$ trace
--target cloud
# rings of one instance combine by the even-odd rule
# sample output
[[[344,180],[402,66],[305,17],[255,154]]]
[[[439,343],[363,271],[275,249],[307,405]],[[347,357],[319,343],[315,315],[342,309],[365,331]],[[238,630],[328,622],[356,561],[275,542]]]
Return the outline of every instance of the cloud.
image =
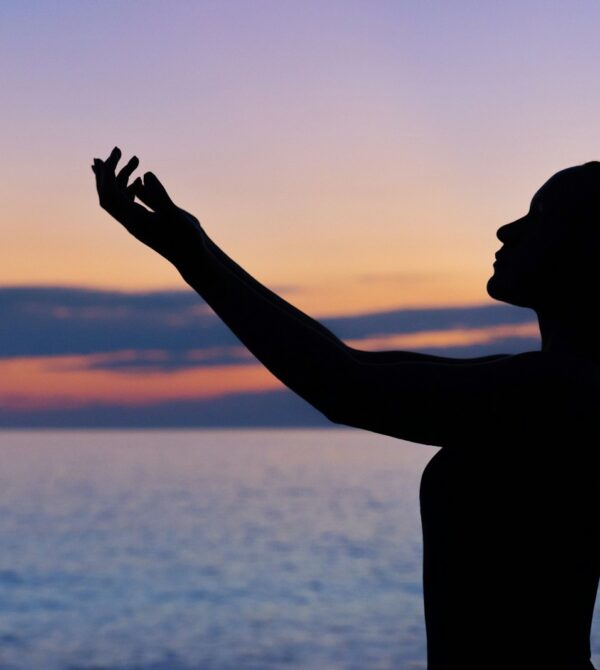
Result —
[[[320,426],[331,425],[319,412],[280,383],[240,342],[200,297],[191,290],[136,293],[60,287],[0,287],[0,427],[165,427],[250,426]],[[343,317],[319,318],[320,322],[349,345],[366,351],[402,349],[443,356],[466,358],[499,353],[514,353],[541,348],[537,320],[533,311],[502,304],[459,307],[390,310]]]
[[[147,350],[152,349],[183,350],[190,348],[220,346],[224,344],[239,345],[239,341],[220,323],[208,305],[193,292],[175,291],[137,293],[54,287],[0,288],[0,311],[4,324],[0,332],[0,357],[43,355],[79,354],[116,351],[127,349]]]
[[[461,328],[481,328],[501,325],[513,325],[529,323],[536,320],[535,311],[500,303],[496,305],[479,305],[462,307],[432,308],[416,308],[393,310],[320,320],[345,339],[367,338],[390,334],[398,334],[415,333],[423,331],[446,330]]]
[[[0,357],[64,355],[134,351],[138,354],[126,362],[117,358],[105,360],[107,366],[136,368],[147,366],[168,367],[253,362],[241,343],[199,296],[192,291],[172,291],[137,293],[58,287],[2,287],[0,291],[0,313],[3,317],[0,332]],[[353,341],[423,332],[521,325],[534,322],[536,318],[534,311],[503,304],[464,307],[400,309],[345,317],[320,318],[320,322],[344,341]],[[164,352],[158,356],[151,352]]]
[[[529,343],[539,338],[539,329],[537,323],[529,322],[530,323],[508,325],[504,324],[479,328],[455,328],[389,335],[381,335],[355,340],[347,340],[347,344],[362,349],[374,351],[391,349],[430,350],[434,348],[442,348],[446,351],[451,350],[469,350],[473,345],[486,344],[495,344],[499,341],[505,342],[508,338],[525,340]]]
[[[27,409],[17,410],[0,407],[0,428],[78,428],[82,429],[105,428],[182,428],[233,427],[326,427],[339,428],[338,424],[333,424],[300,397],[288,390],[266,391],[268,392],[236,393],[217,398],[204,398],[196,400],[172,400],[137,405],[124,405],[116,403],[101,403],[76,407]]]
[[[195,368],[220,367],[226,365],[241,365],[256,364],[256,359],[243,345],[227,347],[223,346],[209,347],[179,351],[169,351],[164,349],[132,350],[126,350],[90,356],[80,361],[81,367],[90,370],[113,370],[133,374],[137,372],[167,372]]]

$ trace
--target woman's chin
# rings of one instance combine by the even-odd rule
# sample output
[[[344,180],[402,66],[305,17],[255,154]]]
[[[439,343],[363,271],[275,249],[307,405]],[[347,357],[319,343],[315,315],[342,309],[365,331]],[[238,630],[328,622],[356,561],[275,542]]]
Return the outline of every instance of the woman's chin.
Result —
[[[522,291],[515,290],[515,286],[505,281],[495,273],[488,279],[486,289],[489,296],[496,300],[508,303],[516,306],[530,308],[530,301]]]
[[[487,293],[493,298],[503,300],[497,293],[501,293],[501,287],[499,284],[498,279],[495,273],[488,279],[486,286]]]
[[[508,285],[495,273],[488,279],[486,289],[489,296],[497,300],[505,302],[513,302],[511,294],[513,293]]]

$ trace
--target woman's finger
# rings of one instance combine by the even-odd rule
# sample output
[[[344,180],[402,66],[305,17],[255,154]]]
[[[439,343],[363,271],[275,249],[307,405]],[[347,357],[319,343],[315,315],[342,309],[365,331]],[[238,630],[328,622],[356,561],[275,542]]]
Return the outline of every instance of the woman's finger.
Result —
[[[94,158],[93,164],[93,168],[95,176],[96,182],[97,191],[99,196],[101,195],[103,188],[104,166],[104,162],[98,158]]]
[[[145,195],[151,202],[151,207],[157,211],[164,211],[176,208],[176,206],[171,199],[163,185],[155,175],[151,172],[144,173],[144,189]]]
[[[152,210],[156,211],[155,199],[153,199],[148,189],[142,181],[138,177],[139,182],[136,186],[135,191],[135,195],[138,199],[142,203]]]
[[[114,147],[105,163],[104,162],[105,169],[108,174],[113,173],[113,175],[119,160],[120,160],[121,156],[121,151],[118,147]]]
[[[116,179],[118,187],[126,190],[129,178],[134,170],[138,167],[139,163],[139,159],[134,155],[128,162],[120,171],[117,176]]]
[[[143,186],[141,178],[137,177],[130,185],[126,187],[126,191],[129,198],[133,200],[137,195],[139,198],[139,189]]]
[[[108,165],[108,161],[102,161],[95,159],[94,163],[96,168],[95,172],[96,176],[96,184],[101,207],[110,213],[114,215],[117,210],[121,210],[125,202],[128,202],[126,194],[122,189],[117,188],[116,180],[113,169]],[[114,152],[110,154],[114,165]]]

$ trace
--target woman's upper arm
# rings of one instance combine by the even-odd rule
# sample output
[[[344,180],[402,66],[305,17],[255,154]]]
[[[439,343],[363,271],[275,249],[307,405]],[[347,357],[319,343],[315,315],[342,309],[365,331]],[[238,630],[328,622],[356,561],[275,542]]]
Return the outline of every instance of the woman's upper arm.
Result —
[[[417,362],[428,362],[461,365],[487,361],[510,356],[510,354],[496,354],[479,357],[465,358],[452,358],[418,352],[397,350],[371,351],[362,350],[347,346],[347,350],[352,357],[359,362],[370,365],[387,365],[396,363]]]
[[[346,368],[340,381],[332,418],[335,422],[414,442],[437,446],[473,446],[524,431],[565,409],[569,391],[569,367],[564,360],[541,350],[522,353],[463,360],[459,366],[456,359],[422,360],[410,359],[387,365],[369,365],[356,360]]]

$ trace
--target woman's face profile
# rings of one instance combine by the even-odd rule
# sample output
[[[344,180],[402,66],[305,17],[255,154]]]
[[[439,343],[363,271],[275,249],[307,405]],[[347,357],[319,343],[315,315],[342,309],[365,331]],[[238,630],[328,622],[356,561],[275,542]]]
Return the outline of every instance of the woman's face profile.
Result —
[[[495,234],[503,244],[496,254],[493,276],[487,281],[487,292],[492,298],[515,305],[534,309],[545,306],[558,304],[564,300],[571,301],[585,293],[589,287],[582,279],[586,271],[585,248],[576,233],[584,230],[577,219],[581,214],[581,207],[585,194],[581,184],[581,166],[560,171],[551,177],[533,196],[528,214],[499,228]]]

